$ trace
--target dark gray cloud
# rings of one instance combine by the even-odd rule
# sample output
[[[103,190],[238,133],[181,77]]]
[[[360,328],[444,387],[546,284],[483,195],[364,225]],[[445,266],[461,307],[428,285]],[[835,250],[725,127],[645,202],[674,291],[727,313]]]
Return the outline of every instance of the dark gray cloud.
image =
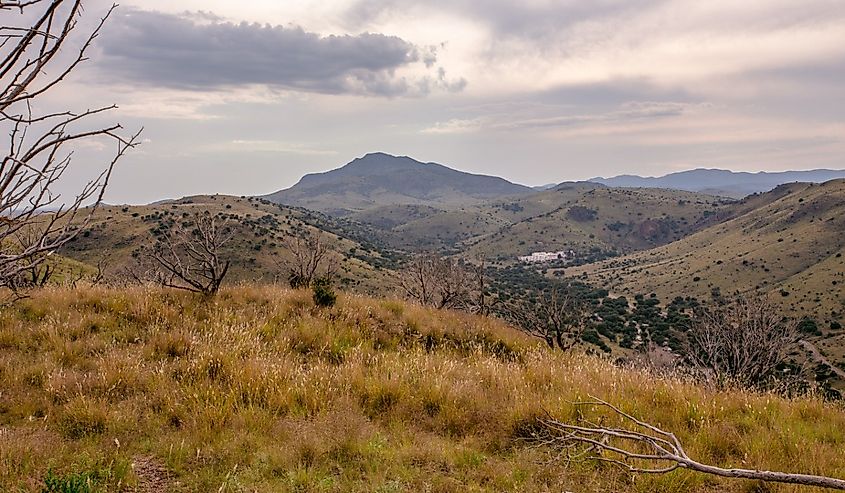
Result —
[[[456,91],[463,88],[463,82],[447,82],[442,71],[434,69],[436,51],[431,47],[420,48],[398,37],[367,33],[358,35],[322,36],[295,26],[278,26],[222,22],[216,16],[206,13],[178,15],[132,9],[121,13],[108,27],[107,42],[103,44],[103,56],[99,62],[105,77],[118,78],[132,83],[171,88],[204,90],[254,84],[310,92],[333,94],[349,93],[390,96],[428,93],[434,86]],[[431,69],[433,74],[420,77],[398,76],[397,70],[415,64]]]

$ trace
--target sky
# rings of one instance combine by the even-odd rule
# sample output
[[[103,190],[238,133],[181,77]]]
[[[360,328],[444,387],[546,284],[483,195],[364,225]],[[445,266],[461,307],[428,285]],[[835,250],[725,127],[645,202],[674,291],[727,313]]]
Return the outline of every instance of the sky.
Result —
[[[79,109],[114,103],[120,108],[107,116],[130,131],[144,126],[143,145],[119,163],[105,199],[112,203],[142,203],[200,193],[261,195],[292,186],[303,174],[334,169],[366,153],[381,151],[533,185],[623,174],[658,175],[699,167],[752,171],[845,167],[845,3],[841,0],[432,0],[200,0],[123,0],[96,41],[89,60],[38,104],[45,110],[68,107]],[[93,142],[79,149],[67,189],[100,167],[108,144]],[[111,5],[102,0],[87,1],[83,28]]]

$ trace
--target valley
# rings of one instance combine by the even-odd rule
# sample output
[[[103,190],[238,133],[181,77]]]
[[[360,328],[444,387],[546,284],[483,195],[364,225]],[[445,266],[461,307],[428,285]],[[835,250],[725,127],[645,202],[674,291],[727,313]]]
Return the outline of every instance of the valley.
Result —
[[[194,211],[206,211],[231,225],[235,233],[225,252],[232,262],[231,279],[236,282],[286,283],[286,262],[292,255],[286,238],[322,237],[339,269],[336,282],[341,289],[368,295],[401,296],[403,271],[410,260],[421,254],[443,255],[474,265],[483,262],[492,301],[535,296],[531,290],[549,290],[558,285],[576,285],[600,322],[590,321],[586,348],[625,359],[636,358],[644,347],[642,324],[649,326],[649,344],[682,352],[686,337],[664,310],[704,303],[720,303],[735,296],[764,293],[795,318],[812,320],[814,330],[804,336],[817,352],[802,348],[792,356],[793,363],[819,365],[814,374],[836,388],[845,389],[845,381],[836,376],[845,366],[843,321],[845,273],[844,249],[845,181],[836,180],[821,184],[781,184],[769,192],[752,194],[739,200],[667,188],[615,188],[593,182],[563,183],[537,192],[470,174],[451,184],[451,200],[441,200],[442,183],[429,183],[431,173],[455,176],[449,168],[381,154],[370,154],[316,178],[304,179],[308,196],[321,202],[322,212],[254,197],[198,196],[144,206],[102,206],[84,233],[59,253],[88,272],[106,258],[110,277],[125,278],[137,263],[142,250],[177,221],[189,220]],[[413,195],[424,200],[385,195],[385,186],[363,189],[361,184],[382,181],[395,164],[404,179],[421,184]],[[565,259],[527,265],[518,258],[537,252],[565,252]],[[599,315],[615,305],[622,322],[604,322]]]
[[[204,488],[221,477],[214,468],[231,465],[226,460],[206,459],[202,467],[179,451],[174,463],[157,460],[174,439],[223,451],[229,446],[203,438],[203,429],[218,427],[216,415],[234,421],[223,429],[242,437],[267,435],[267,416],[280,415],[292,430],[311,415],[330,416],[327,426],[344,438],[344,450],[403,477],[407,488],[431,483],[427,462],[394,460],[370,447],[378,436],[380,450],[401,456],[434,440],[442,452],[430,460],[450,463],[450,473],[432,479],[445,483],[458,476],[465,485],[494,481],[508,491],[543,491],[551,485],[570,487],[568,480],[541,479],[533,449],[518,447],[515,455],[489,451],[532,427],[538,408],[569,412],[549,405],[573,389],[561,374],[583,375],[585,367],[599,385],[621,385],[634,403],[645,387],[659,393],[667,381],[650,373],[684,371],[698,310],[760,292],[798,323],[799,335],[781,364],[813,402],[839,402],[845,389],[844,273],[845,179],[818,184],[792,183],[739,199],[665,188],[618,188],[590,182],[569,182],[534,192],[497,184],[487,192],[457,182],[446,192],[437,184],[400,197],[382,187],[361,188],[373,179],[358,160],[353,181],[323,177],[326,182],[303,193],[305,203],[321,210],[254,197],[199,195],[142,206],[101,204],[80,233],[48,260],[56,280],[0,318],[0,376],[12,357],[27,375],[49,372],[56,410],[31,401],[19,380],[8,381],[16,399],[40,414],[58,413],[46,432],[55,441],[86,439],[96,445],[106,431],[128,447],[109,455],[88,449],[98,473],[134,484],[167,485],[171,474],[192,488]],[[231,268],[221,292],[197,298],[156,287],[156,277],[143,277],[148,253],[183,227],[194,228],[201,217],[212,218],[230,237],[218,253]],[[119,392],[147,445],[141,448],[111,409],[98,386],[82,386],[78,397],[67,397],[73,379],[24,356],[27,343],[9,329],[22,321],[33,335],[48,331],[61,312],[73,327],[66,337],[55,335],[63,367],[77,368],[96,345],[114,366],[93,368],[104,382]],[[350,464],[327,438],[317,438],[269,461],[288,471],[319,448],[309,473],[270,475],[254,464],[247,469],[261,486],[312,485],[326,480],[382,485],[381,473],[331,471]],[[541,341],[518,318],[519,310],[558,305],[563,292],[567,314],[576,326],[571,353],[553,350],[563,339]],[[425,282],[461,281],[454,294],[459,302],[442,311],[411,296],[406,284],[418,258],[450,266]],[[324,249],[330,288],[328,302],[295,286],[291,274],[300,243],[317,239]],[[206,392],[207,416],[189,396],[157,396],[156,412],[137,414],[132,405],[153,386],[165,385],[187,392],[181,381],[162,381],[153,364],[192,374],[190,388]],[[501,394],[509,403],[506,414],[478,389],[492,381],[503,387],[541,380],[561,384],[534,394]],[[445,364],[456,373],[416,398],[421,376],[407,369],[408,361],[436,371]],[[683,399],[731,402],[756,395],[685,387]],[[18,467],[40,474],[33,463],[50,454],[21,435]],[[406,180],[427,181],[430,166],[396,157]],[[501,472],[487,474],[462,464],[467,454],[481,454]],[[699,433],[674,425],[706,459],[711,444]],[[302,387],[298,394],[282,390],[293,367]],[[129,474],[110,468],[128,461],[151,464]],[[790,469],[772,460],[770,443],[755,463]],[[393,162],[378,154],[374,175],[383,176]],[[533,480],[512,480],[512,470],[533,470]],[[389,424],[399,422],[422,440],[412,440]],[[178,317],[180,329],[160,330],[159,323]],[[555,252],[530,263],[518,258],[538,252]],[[636,480],[646,489],[663,484],[660,478]],[[493,369],[481,382],[470,379],[481,367]],[[802,401],[784,401],[780,413],[790,413]],[[591,484],[618,485],[621,478],[609,476]],[[241,356],[225,355],[216,349],[221,342]],[[484,426],[492,415],[502,426]],[[459,432],[481,448],[454,437]],[[344,419],[357,425],[335,429]],[[322,394],[320,381],[335,389]],[[120,322],[131,311],[134,323]],[[692,491],[708,491],[709,482]],[[142,363],[129,365],[137,353]]]
[[[826,0],[799,2],[659,2],[312,0],[251,2],[127,0],[120,5],[92,0],[0,0],[0,405],[0,493],[804,493],[845,490],[845,211],[843,60],[845,3]]]

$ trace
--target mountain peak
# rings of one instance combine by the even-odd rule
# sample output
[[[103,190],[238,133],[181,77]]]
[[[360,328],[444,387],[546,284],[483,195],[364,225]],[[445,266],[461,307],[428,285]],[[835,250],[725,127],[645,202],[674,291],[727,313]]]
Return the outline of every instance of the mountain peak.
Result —
[[[380,151],[357,158],[340,168],[325,172],[306,175],[294,187],[266,196],[270,200],[285,204],[304,207],[341,215],[383,205],[428,205],[439,207],[470,205],[478,202],[532,192],[530,188],[512,183],[498,177],[466,173],[435,163],[424,163],[406,156],[394,156]]]
[[[374,152],[355,159],[340,169],[345,169],[345,168],[370,172],[382,172],[391,171],[400,168],[407,168],[415,166],[425,166],[425,164],[406,156],[396,156],[382,152]]]

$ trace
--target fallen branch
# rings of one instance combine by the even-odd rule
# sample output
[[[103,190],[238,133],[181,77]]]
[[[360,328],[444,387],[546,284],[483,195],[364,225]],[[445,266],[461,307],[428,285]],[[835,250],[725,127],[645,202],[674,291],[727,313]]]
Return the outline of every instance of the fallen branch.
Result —
[[[577,407],[594,406],[606,408],[633,425],[630,429],[607,427],[601,421],[597,424],[582,419],[578,424],[565,423],[549,417],[539,421],[548,433],[536,439],[538,444],[560,450],[562,455],[566,454],[567,461],[595,461],[609,463],[635,474],[665,474],[680,468],[722,477],[754,480],[834,489],[845,490],[845,480],[813,475],[731,468],[727,469],[701,463],[690,458],[675,435],[636,418],[605,401],[591,397],[592,401],[574,403]]]

